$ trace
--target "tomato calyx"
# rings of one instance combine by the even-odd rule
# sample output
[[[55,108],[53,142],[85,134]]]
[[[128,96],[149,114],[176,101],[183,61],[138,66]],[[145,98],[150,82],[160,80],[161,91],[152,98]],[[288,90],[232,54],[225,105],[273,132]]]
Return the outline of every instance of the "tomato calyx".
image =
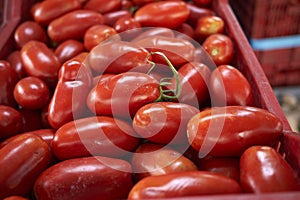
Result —
[[[166,101],[170,100],[178,99],[181,93],[181,85],[178,72],[175,68],[171,62],[164,53],[156,51],[157,52],[149,52],[149,54],[147,56],[147,62],[151,64],[151,67],[147,73],[148,74],[155,68],[156,64],[156,63],[150,60],[149,59],[150,56],[156,54],[161,56],[166,62],[173,74],[173,76],[171,77],[164,77],[159,80],[159,85],[160,95],[154,102]],[[174,78],[175,82],[175,89],[170,89],[170,86],[174,84],[172,81]]]

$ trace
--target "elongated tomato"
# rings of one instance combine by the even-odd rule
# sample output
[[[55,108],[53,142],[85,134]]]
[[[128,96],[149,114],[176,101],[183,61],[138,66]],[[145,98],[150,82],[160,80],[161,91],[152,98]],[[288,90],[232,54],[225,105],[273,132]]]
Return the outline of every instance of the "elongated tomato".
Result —
[[[283,129],[282,123],[278,117],[266,110],[260,108],[245,106],[229,106],[225,107],[217,107],[205,110],[194,116],[189,122],[187,128],[188,139],[192,147],[198,151],[201,156],[204,156],[208,154],[214,156],[239,156],[249,147],[255,145],[274,145],[278,142]]]

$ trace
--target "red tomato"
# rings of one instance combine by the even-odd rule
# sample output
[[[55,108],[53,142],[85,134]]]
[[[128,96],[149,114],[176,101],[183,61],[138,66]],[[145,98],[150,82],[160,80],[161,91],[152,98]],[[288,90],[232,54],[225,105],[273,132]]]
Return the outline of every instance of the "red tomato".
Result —
[[[93,156],[98,155],[112,157],[118,157],[126,154],[134,149],[138,144],[139,139],[135,137],[136,134],[130,125],[124,121],[115,118],[103,116],[94,116],[80,119],[67,123],[58,129],[56,133],[52,142],[52,148],[55,155],[58,159],[63,160],[78,157],[88,156],[93,155]]]
[[[209,84],[211,100],[214,106],[228,106],[233,105],[250,106],[254,106],[254,99],[250,83],[248,81],[244,75],[237,69],[229,65],[221,65],[213,71],[211,75]]]
[[[81,8],[81,5],[80,0],[53,0],[49,1],[45,1],[39,2],[34,5],[32,9],[32,15],[35,21],[43,25],[47,25],[53,20],[67,13]]]
[[[21,196],[17,196],[13,195],[15,196],[10,196],[3,199],[4,200],[28,200],[30,199]]]
[[[87,30],[84,36],[84,44],[85,48],[89,51],[93,49],[95,47],[102,42],[103,42],[113,36],[114,37],[119,38],[118,34],[117,36],[117,31],[113,28],[109,26],[105,25],[94,25]]]
[[[135,44],[145,48],[146,49],[150,52],[157,52],[157,51],[165,54],[165,55],[175,67],[179,68],[180,67],[184,64],[194,59],[194,56],[195,48],[192,43],[184,39],[178,38],[172,38],[161,36],[152,36],[136,41]],[[159,55],[154,55],[156,54],[152,55],[152,61],[156,63],[161,63],[165,64],[167,62]]]
[[[186,22],[186,23],[190,24],[193,28],[196,28],[197,24],[199,19],[205,16],[212,16],[214,14],[212,10],[211,9],[199,7],[193,4],[189,3],[188,2],[187,6],[190,12],[190,14]]]
[[[299,191],[300,189],[299,181],[296,175],[290,165],[283,159],[281,155],[272,148],[267,146],[254,146],[249,148],[242,154],[240,162],[241,173],[240,178],[242,187],[245,192],[264,193],[274,192],[293,191]]]
[[[149,53],[146,49],[136,44],[125,41],[115,40],[111,40],[113,41],[106,42],[94,48],[90,53],[88,57],[88,62],[91,68],[92,69],[99,74],[105,73],[109,73],[116,74],[133,70],[138,67],[149,65],[147,61],[147,57]],[[147,71],[148,67],[145,71]]]
[[[4,60],[0,60],[0,92],[0,105],[5,105],[15,107],[17,106],[16,102],[14,98],[13,93],[15,85],[18,81],[18,76],[16,72],[12,66],[11,67],[10,63]]]
[[[18,50],[11,52],[8,56],[6,60],[7,61],[9,62],[11,66],[17,73],[19,79],[20,79],[26,76],[26,75],[21,59],[20,51]]]
[[[67,40],[58,45],[54,52],[55,54],[58,58],[61,63],[63,63],[81,53],[85,50],[85,47],[83,43],[79,41],[70,39],[71,40]]]
[[[51,90],[56,84],[59,69],[61,66],[61,64],[58,59],[55,55],[53,51],[48,48],[44,43],[37,41],[29,41],[22,47],[21,52],[21,59],[24,66],[24,68],[28,76],[34,76],[39,78],[46,82],[46,83]]]
[[[116,21],[113,27],[118,32],[123,40],[128,41],[132,40],[134,38],[142,32],[141,25],[138,21],[135,20],[135,18],[129,17],[122,17]]]
[[[85,100],[92,85],[92,75],[90,69],[84,65],[80,61],[74,60],[69,60],[63,64],[59,72],[59,80],[56,87],[48,108],[48,121],[51,126],[55,129],[57,129],[64,124],[74,119],[82,116],[87,109],[84,105],[85,105]]]
[[[88,0],[84,5],[84,9],[87,9],[96,11],[102,14],[103,14],[115,11],[120,10],[121,6],[121,0],[108,0],[110,1],[104,0]]]
[[[128,200],[139,199],[146,199],[157,198],[157,199],[177,197],[184,197],[202,195],[230,194],[235,193],[242,193],[241,188],[237,182],[225,176],[216,173],[203,171],[189,171],[185,172],[181,172],[170,174],[155,176],[150,176],[143,179],[133,186],[128,196]]]
[[[22,130],[22,117],[21,113],[17,110],[9,106],[4,105],[0,105],[0,140],[5,139],[17,134],[18,133]]]
[[[6,145],[0,149],[0,172],[1,170],[0,179],[0,199],[13,195],[28,195],[31,191],[34,183],[37,178],[41,172],[47,168],[50,163],[51,157],[49,147],[46,142],[42,140],[39,136],[31,134],[21,134],[13,140]]]
[[[16,28],[16,29],[14,33],[14,39],[16,43],[19,48],[23,47],[28,41],[32,40],[36,40],[44,43],[47,44],[48,38],[45,30],[37,23],[33,21],[26,21],[22,23]]]
[[[192,0],[195,5],[200,6],[209,6],[212,2],[212,0]]]
[[[156,143],[165,144],[171,143],[182,144],[186,144],[187,140],[186,135],[186,126],[191,117],[192,117],[200,112],[196,107],[191,106],[187,104],[180,103],[166,102],[156,102],[154,103],[147,104],[139,109],[136,113],[133,120],[133,127],[136,132],[144,138],[148,140]]]
[[[216,107],[205,110],[194,116],[189,122],[187,126],[187,131],[188,139],[192,147],[198,151],[200,156],[204,156],[208,155],[215,156],[239,156],[249,147],[253,145],[276,145],[282,133],[283,127],[282,123],[278,117],[266,110],[260,108],[245,106],[227,106],[225,107]]]
[[[26,132],[35,130],[40,129],[41,129],[43,125],[42,126],[41,111],[39,110],[30,110],[22,108],[19,109],[19,110],[22,116],[23,125],[21,133],[22,132]]]
[[[159,2],[153,2],[146,5],[140,8],[135,12],[134,17],[138,22],[140,22],[143,27],[158,27],[175,28],[179,26],[186,21],[189,16],[190,12],[188,8],[186,3],[182,1],[163,1]]]
[[[201,43],[210,35],[218,33],[223,33],[225,25],[224,20],[221,18],[217,16],[205,16],[201,18],[200,17],[197,23],[197,25],[195,29],[195,34],[197,41],[201,42]]]
[[[135,174],[134,176],[135,180],[140,180],[148,176],[155,176],[160,175],[180,172],[187,171],[193,171],[197,170],[196,165],[190,160],[184,156],[179,152],[171,148],[162,146],[162,145],[148,143],[144,143],[139,146],[133,155],[131,160],[133,171]]]
[[[221,65],[230,64],[233,58],[234,50],[233,43],[230,37],[227,36],[223,34],[212,34],[206,38],[202,45],[203,47],[207,52],[217,66]]]
[[[194,29],[191,27],[192,26],[186,23],[183,23],[183,24],[175,29],[176,38],[180,38],[190,41],[194,40],[193,39],[195,34],[194,33]]]
[[[143,28],[143,32],[131,41],[134,42],[135,42],[139,40],[154,36],[162,36],[172,38],[176,37],[173,31],[173,30],[167,28],[159,27],[156,27],[152,28]]]
[[[130,17],[132,16],[130,12],[127,10],[117,10],[119,11],[115,11],[107,13],[103,15],[104,20],[104,24],[112,27],[118,19],[122,18],[123,17]]]
[[[36,77],[30,76],[24,78],[17,82],[16,86],[15,84],[14,95],[15,99],[19,105],[26,109],[35,110],[40,109],[47,105],[50,98],[50,92],[45,82],[40,79]]]
[[[118,74],[108,79],[97,84],[90,92],[87,98],[87,104],[89,109],[94,113],[98,115],[106,115],[131,119],[139,108],[143,106],[156,100],[160,96],[159,85],[158,81],[150,76],[146,74],[137,72],[126,72],[124,73]]]
[[[48,27],[48,34],[51,39],[56,42],[60,43],[68,39],[83,39],[85,33],[87,29],[94,25],[99,24],[103,24],[104,20],[102,14],[99,13],[95,11],[89,10],[79,9],[81,10],[76,10],[69,12],[61,17],[57,18],[50,23]]]
[[[101,198],[102,199],[125,199],[132,185],[131,174],[131,167],[129,163],[123,160],[97,156],[95,157],[89,157],[66,160],[67,161],[60,162],[50,167],[41,174],[35,183],[34,188],[34,194],[36,199],[51,200],[59,199],[60,200],[93,200]]]

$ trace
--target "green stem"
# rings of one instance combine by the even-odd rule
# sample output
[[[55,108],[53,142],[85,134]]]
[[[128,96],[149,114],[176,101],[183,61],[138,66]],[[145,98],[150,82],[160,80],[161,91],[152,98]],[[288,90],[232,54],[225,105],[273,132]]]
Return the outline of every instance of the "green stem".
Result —
[[[165,100],[171,100],[176,99],[180,96],[181,92],[181,85],[179,75],[177,71],[173,65],[164,53],[160,52],[150,52],[148,56],[147,57],[147,63],[148,61],[151,65],[151,68],[149,69],[148,74],[155,68],[156,63],[150,60],[149,59],[150,56],[156,54],[161,56],[165,60],[173,74],[173,77],[165,77],[160,79],[159,83],[160,96],[154,101],[157,102]],[[164,86],[168,86],[174,84],[171,82],[174,76],[175,80],[175,89],[173,90],[168,89],[164,89]],[[172,95],[169,95],[169,93],[172,93]]]

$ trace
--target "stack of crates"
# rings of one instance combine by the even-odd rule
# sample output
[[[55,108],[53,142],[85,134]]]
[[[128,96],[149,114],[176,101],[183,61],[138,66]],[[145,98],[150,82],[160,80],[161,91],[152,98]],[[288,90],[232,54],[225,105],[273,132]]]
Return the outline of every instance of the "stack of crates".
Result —
[[[230,0],[230,4],[240,23],[245,32],[246,35],[272,86],[285,86],[300,85],[300,0],[294,0]]]

